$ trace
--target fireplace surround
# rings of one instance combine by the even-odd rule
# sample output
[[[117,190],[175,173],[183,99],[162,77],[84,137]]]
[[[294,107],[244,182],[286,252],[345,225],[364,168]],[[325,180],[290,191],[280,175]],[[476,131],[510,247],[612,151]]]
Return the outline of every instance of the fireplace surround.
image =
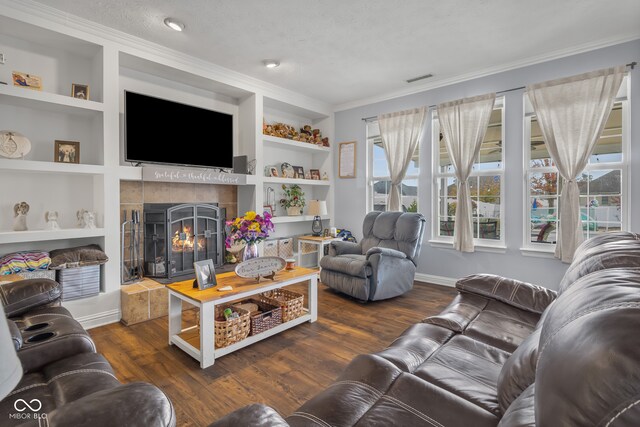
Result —
[[[187,275],[194,275],[193,262],[208,259],[212,259],[216,267],[222,266],[224,262],[224,237],[226,210],[219,207],[217,203],[187,203],[177,204],[155,203],[145,203],[144,208],[144,246],[145,276],[170,279],[176,277]]]

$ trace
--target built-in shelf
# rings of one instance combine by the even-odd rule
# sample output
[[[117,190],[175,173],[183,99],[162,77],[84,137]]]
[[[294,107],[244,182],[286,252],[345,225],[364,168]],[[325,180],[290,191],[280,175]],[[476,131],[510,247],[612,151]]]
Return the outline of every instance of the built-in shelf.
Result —
[[[263,135],[262,137],[266,146],[277,148],[282,148],[290,150],[312,154],[322,153],[323,154],[327,154],[331,152],[330,147],[324,147],[309,143],[300,141],[296,141],[268,135]]]
[[[42,109],[55,112],[60,112],[70,114],[95,114],[104,111],[104,103],[79,99],[63,95],[7,85],[0,85],[0,102],[18,107],[24,107]]]
[[[10,231],[0,232],[0,244],[15,243],[60,240],[84,238],[97,237],[101,237],[105,236],[105,232],[104,228],[86,229],[74,228],[76,229],[44,230]]]
[[[307,215],[302,215],[298,216],[276,216],[271,219],[274,224],[284,223],[307,222],[312,222],[315,216]],[[323,216],[320,218],[324,221],[329,219],[329,216]]]
[[[270,177],[264,177],[263,180],[264,183],[273,183],[289,185],[298,184],[298,185],[321,186],[330,186],[331,184],[329,180],[321,180],[299,179],[288,178]]]
[[[0,159],[0,169],[5,170],[10,170],[22,172],[49,173],[87,174],[92,175],[103,175],[105,170],[104,166],[98,165],[79,164],[61,163],[41,161],[37,161],[14,159]]]
[[[133,181],[138,181],[142,180],[142,168],[134,166],[118,166],[118,176],[120,180]]]

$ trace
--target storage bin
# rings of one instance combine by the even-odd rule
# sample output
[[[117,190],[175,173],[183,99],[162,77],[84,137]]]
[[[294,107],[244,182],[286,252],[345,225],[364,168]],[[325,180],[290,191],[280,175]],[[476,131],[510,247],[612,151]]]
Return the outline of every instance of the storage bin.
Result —
[[[57,270],[57,280],[60,284],[62,288],[62,301],[66,301],[90,297],[98,295],[100,291],[100,265],[89,266],[74,268],[69,268]]]
[[[304,311],[304,295],[297,292],[284,289],[274,289],[276,290],[265,292],[260,295],[260,300],[269,304],[279,306],[282,310],[282,322],[286,322],[300,317]]]
[[[247,310],[229,305],[215,306],[214,334],[215,336],[215,347],[220,348],[225,347],[245,339],[250,334],[250,316]],[[239,313],[239,318],[225,320],[223,313],[226,308],[231,308],[232,311]]]
[[[257,305],[260,312],[262,313],[253,315],[250,312],[250,320],[251,326],[249,335],[251,336],[259,334],[279,325],[282,324],[282,308],[277,304],[271,304],[262,299],[253,299],[244,300],[240,302],[241,304],[252,303]]]
[[[316,244],[308,243],[303,241],[300,246],[301,246],[300,251],[301,249],[302,254],[306,254],[317,253],[318,246]]]
[[[266,256],[271,256],[275,257],[279,256],[278,253],[278,248],[279,244],[277,239],[273,239],[275,240],[265,240],[264,242],[263,251],[263,255]]]
[[[25,279],[47,279],[56,280],[56,274],[55,270],[34,270],[32,271],[22,271],[18,274]]]
[[[278,240],[278,256],[285,259],[293,257],[293,238],[283,238]]]

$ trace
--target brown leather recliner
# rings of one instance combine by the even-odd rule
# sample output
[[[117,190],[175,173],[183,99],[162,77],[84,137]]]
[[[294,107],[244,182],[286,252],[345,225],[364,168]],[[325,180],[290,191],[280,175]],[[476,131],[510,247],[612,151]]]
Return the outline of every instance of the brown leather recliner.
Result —
[[[535,285],[491,275],[471,275],[455,284],[460,293],[442,313],[410,327],[386,349],[376,354],[359,356],[352,361],[334,384],[310,400],[285,420],[265,405],[251,405],[228,415],[212,425],[217,427],[246,424],[247,419],[254,426],[352,426],[356,425],[449,426],[640,426],[640,247],[640,234],[621,232],[594,237],[580,247],[559,288],[559,293]]]
[[[0,402],[0,425],[20,426],[37,425],[45,413],[49,426],[175,426],[176,422],[173,406],[164,393],[153,385],[144,383],[120,384],[111,367],[102,355],[96,353],[95,346],[89,335],[64,307],[60,306],[61,289],[57,282],[46,279],[32,279],[0,285],[0,295],[16,350],[22,365],[24,373],[20,382],[11,393]],[[16,407],[18,400],[30,403],[35,412],[24,411],[23,405]]]

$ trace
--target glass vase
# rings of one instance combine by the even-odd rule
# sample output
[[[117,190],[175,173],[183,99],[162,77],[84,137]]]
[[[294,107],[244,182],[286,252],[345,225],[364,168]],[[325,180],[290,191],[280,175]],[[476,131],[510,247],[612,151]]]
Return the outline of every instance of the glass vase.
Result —
[[[246,245],[244,249],[243,256],[242,260],[244,261],[255,258],[259,257],[258,249],[258,245],[254,242],[251,242]]]

